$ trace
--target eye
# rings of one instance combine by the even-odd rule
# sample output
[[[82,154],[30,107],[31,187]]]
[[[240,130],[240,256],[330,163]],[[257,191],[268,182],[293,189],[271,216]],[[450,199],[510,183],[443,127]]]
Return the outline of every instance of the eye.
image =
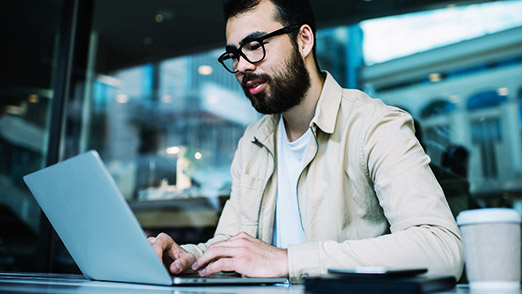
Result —
[[[251,41],[243,46],[243,49],[249,51],[254,51],[258,50],[262,48],[262,46],[261,42],[257,41]]]

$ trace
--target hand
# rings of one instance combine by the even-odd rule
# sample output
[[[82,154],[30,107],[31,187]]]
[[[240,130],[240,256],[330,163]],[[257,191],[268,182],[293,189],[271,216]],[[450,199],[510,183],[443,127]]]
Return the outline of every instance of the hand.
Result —
[[[148,240],[152,246],[154,250],[158,256],[163,262],[169,271],[173,274],[179,274],[190,268],[190,266],[194,263],[196,259],[194,255],[188,252],[182,248],[168,235],[164,233],[160,233],[157,237],[149,237]]]
[[[288,271],[287,250],[274,247],[243,232],[232,237],[225,241],[215,243],[209,246],[203,255],[192,265],[192,269],[199,272],[200,276],[207,276],[219,272],[236,272],[251,277],[288,277]]]

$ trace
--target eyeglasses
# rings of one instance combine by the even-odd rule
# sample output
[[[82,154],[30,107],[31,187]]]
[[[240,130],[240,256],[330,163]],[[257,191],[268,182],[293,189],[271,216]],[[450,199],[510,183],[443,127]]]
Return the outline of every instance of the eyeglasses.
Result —
[[[252,38],[248,38],[242,41],[239,48],[236,48],[232,46],[227,46],[226,51],[217,59],[225,68],[225,69],[231,73],[238,73],[237,66],[238,65],[240,56],[250,63],[254,64],[260,62],[265,58],[266,52],[263,40],[276,36],[289,33],[301,27],[301,25],[292,25],[277,30],[260,37]]]

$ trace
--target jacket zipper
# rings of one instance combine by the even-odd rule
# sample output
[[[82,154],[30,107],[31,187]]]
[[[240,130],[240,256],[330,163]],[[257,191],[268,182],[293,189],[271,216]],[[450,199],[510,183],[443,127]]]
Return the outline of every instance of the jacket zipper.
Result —
[[[305,165],[300,173],[296,183],[296,194],[297,200],[296,198],[297,203],[297,207],[300,214],[301,212],[301,211],[299,199],[299,192],[298,188],[299,186],[299,182],[304,171],[311,163],[315,158],[316,155],[318,151],[318,143],[316,135],[311,126],[310,129],[314,138],[316,145],[315,144],[316,149],[312,157],[309,162]],[[303,231],[304,233],[303,217],[301,214],[300,219],[300,220]],[[305,233],[305,238],[306,236],[306,231]]]
[[[264,186],[263,192],[261,197],[260,206],[258,214],[258,223],[257,234],[259,239],[262,240],[261,232],[260,230],[262,221],[261,217],[261,213],[263,209],[263,203],[266,192],[267,187],[271,177],[272,177],[275,170],[275,157],[273,153],[265,144],[260,141],[256,139],[268,152],[271,156],[273,165],[272,170],[269,177],[267,179]]]

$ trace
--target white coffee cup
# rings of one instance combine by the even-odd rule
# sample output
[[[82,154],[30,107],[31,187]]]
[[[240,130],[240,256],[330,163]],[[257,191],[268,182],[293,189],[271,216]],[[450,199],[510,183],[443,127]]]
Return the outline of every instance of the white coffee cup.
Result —
[[[464,254],[466,263],[466,271],[469,284],[471,290],[516,290],[520,289],[521,274],[521,216],[516,210],[504,208],[488,208],[463,211],[457,217],[457,222],[462,233]]]

